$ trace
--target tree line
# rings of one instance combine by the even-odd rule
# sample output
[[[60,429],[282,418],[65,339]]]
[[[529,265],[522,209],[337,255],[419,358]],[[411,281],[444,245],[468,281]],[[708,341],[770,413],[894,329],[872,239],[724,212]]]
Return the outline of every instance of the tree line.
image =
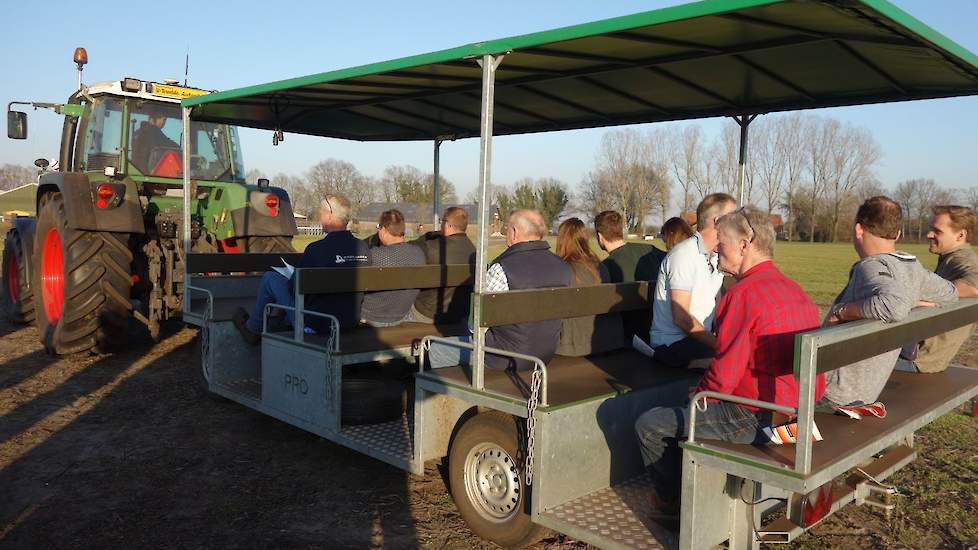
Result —
[[[941,187],[931,179],[907,179],[887,192],[874,171],[883,157],[878,143],[869,130],[825,116],[796,114],[759,117],[750,126],[744,186],[745,201],[785,217],[785,236],[791,240],[828,241],[848,239],[849,222],[859,204],[871,195],[888,194],[904,206],[905,237],[923,239],[932,205],[954,203],[978,208],[978,187],[955,189]],[[738,193],[740,127],[730,120],[711,141],[696,124],[653,129],[645,132],[632,128],[611,130],[603,135],[593,169],[583,178],[576,195],[576,209],[593,214],[606,209],[622,211],[630,231],[644,234],[647,215],[658,211],[664,221],[674,201],[680,213],[691,212],[703,197],[714,192]]]

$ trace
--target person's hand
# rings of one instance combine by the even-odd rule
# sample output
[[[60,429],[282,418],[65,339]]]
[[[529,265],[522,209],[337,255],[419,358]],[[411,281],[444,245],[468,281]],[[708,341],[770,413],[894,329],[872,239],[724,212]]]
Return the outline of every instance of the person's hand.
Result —
[[[928,301],[921,300],[917,300],[916,307],[936,307],[936,303]]]
[[[841,323],[845,321],[843,317],[843,312],[847,304],[838,304],[832,308],[826,317],[823,323],[823,326],[833,326]]]

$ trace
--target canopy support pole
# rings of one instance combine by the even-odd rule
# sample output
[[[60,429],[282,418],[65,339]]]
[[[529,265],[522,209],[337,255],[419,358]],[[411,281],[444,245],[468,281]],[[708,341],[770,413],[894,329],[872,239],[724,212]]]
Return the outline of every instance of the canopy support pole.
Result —
[[[191,292],[186,288],[191,285],[189,274],[187,270],[188,261],[192,246],[191,239],[191,199],[192,193],[190,177],[190,115],[191,109],[187,107],[182,107],[182,123],[183,127],[182,138],[183,194],[183,215],[182,222],[184,257],[183,265],[184,275],[183,279],[184,285],[182,311],[190,312],[190,298]]]
[[[437,137],[434,141],[433,166],[433,230],[437,231],[440,224],[440,216],[442,208],[441,199],[440,164],[440,147],[443,140]]]
[[[495,71],[504,56],[485,55],[477,60],[482,69],[482,83],[480,141],[479,206],[477,255],[475,270],[475,295],[472,301],[474,335],[473,333],[472,380],[475,389],[484,390],[485,354],[484,352],[486,329],[482,325],[482,297],[486,291],[488,241],[491,194],[490,189],[491,148],[493,125]]]
[[[737,197],[738,203],[742,208],[745,204],[745,198],[744,194],[746,177],[746,160],[748,148],[749,125],[758,115],[740,115],[732,118],[736,121],[740,128],[739,164],[738,177],[738,195]]]

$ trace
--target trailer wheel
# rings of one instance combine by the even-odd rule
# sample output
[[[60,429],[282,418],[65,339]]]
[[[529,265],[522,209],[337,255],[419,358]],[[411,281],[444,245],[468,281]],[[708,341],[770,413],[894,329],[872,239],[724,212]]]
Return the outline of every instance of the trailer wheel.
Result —
[[[51,353],[65,354],[89,351],[108,352],[124,342],[131,305],[130,298],[132,253],[127,246],[128,234],[87,231],[68,227],[63,196],[59,193],[51,193],[41,197],[33,258],[33,287],[36,291],[35,310],[39,331],[45,348]]]
[[[243,252],[262,253],[289,252],[297,252],[292,244],[292,237],[288,236],[256,236],[243,239],[238,239],[239,243],[243,241],[244,248]]]
[[[406,410],[407,398],[407,386],[404,381],[393,379],[344,376],[341,385],[341,420],[344,425],[362,425],[383,423],[400,419]]]
[[[464,423],[452,443],[449,456],[449,469],[450,491],[463,519],[478,536],[505,547],[522,547],[538,541],[547,533],[546,529],[532,522],[528,512],[528,498],[522,474],[522,464],[517,462],[519,454],[517,418],[494,410],[476,415]]]
[[[22,243],[18,231],[15,229],[8,232],[5,238],[2,259],[2,268],[3,286],[0,295],[1,306],[5,316],[10,322],[20,324],[33,322],[35,316],[33,300],[33,293],[27,273],[27,263],[29,259],[25,257]]]

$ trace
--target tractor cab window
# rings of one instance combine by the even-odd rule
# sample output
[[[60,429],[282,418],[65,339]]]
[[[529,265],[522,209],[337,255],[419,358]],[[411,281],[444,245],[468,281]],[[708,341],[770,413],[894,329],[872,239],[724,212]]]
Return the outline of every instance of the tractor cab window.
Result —
[[[122,140],[123,105],[121,101],[111,98],[96,99],[92,111],[91,119],[87,125],[86,136],[86,170],[102,170],[107,167],[120,168],[119,162]]]
[[[131,164],[143,175],[172,178],[183,178],[182,135],[183,129],[179,105],[145,101],[134,101],[130,106],[129,129],[130,140],[129,155]],[[243,169],[238,156],[232,152],[238,148],[237,134],[226,126],[194,121],[191,125],[190,146],[191,177],[197,179],[223,181],[239,181],[243,176]]]

